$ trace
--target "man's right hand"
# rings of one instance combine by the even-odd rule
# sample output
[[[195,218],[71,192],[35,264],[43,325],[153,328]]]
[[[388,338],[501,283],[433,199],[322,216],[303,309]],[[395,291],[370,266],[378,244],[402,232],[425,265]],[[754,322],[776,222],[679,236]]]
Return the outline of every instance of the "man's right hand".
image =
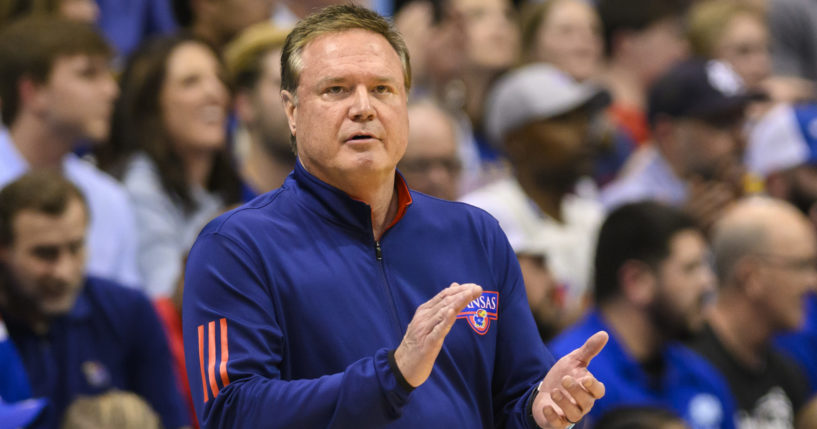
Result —
[[[396,350],[394,357],[398,368],[405,379],[412,387],[419,387],[430,375],[445,338],[456,320],[456,316],[461,312],[468,303],[478,298],[482,292],[482,287],[472,283],[464,284],[452,283],[449,287],[443,290],[430,300],[419,306],[408,326],[405,336]]]

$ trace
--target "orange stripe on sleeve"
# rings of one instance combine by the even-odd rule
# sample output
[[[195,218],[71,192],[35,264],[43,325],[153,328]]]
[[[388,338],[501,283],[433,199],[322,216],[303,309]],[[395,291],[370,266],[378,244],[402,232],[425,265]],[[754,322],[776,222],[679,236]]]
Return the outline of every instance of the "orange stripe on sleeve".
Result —
[[[226,318],[221,318],[220,321],[221,349],[221,361],[219,370],[223,388],[230,384],[227,372],[227,362],[229,357],[228,346],[228,340],[227,323]]]
[[[209,348],[208,365],[207,372],[208,370],[208,377],[214,400],[220,391],[216,381],[215,374],[216,357],[215,356],[216,352],[215,335],[215,321],[210,321],[208,324],[208,344]]]
[[[203,393],[204,403],[208,402],[209,398],[206,382],[204,367],[204,358],[203,354],[204,344],[204,325],[198,325],[198,335],[199,357],[200,369],[201,373],[201,377],[203,389]]]

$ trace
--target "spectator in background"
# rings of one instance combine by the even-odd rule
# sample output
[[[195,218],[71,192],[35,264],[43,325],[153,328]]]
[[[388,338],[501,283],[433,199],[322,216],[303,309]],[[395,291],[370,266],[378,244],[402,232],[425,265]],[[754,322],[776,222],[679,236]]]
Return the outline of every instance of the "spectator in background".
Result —
[[[778,332],[796,330],[804,322],[805,300],[808,292],[817,290],[817,237],[807,218],[794,207],[780,200],[754,198],[740,202],[721,218],[714,229],[712,244],[720,288],[714,307],[708,314],[706,327],[693,343],[693,348],[704,356],[724,374],[737,401],[736,419],[740,427],[817,428],[817,400],[808,401],[810,386],[801,368],[773,347],[771,340]]]
[[[0,186],[14,179],[30,169],[59,169],[83,191],[91,212],[88,239],[88,269],[91,274],[132,286],[141,284],[136,264],[137,236],[131,205],[122,186],[112,178],[71,152],[85,141],[100,142],[106,140],[109,133],[111,112],[118,89],[109,69],[110,49],[102,37],[86,24],[53,17],[33,17],[21,20],[5,28],[0,34],[0,98],[2,102],[2,118],[7,130],[0,130]]]
[[[602,63],[603,42],[601,34],[601,23],[594,7],[585,0],[552,0],[544,2],[527,3],[521,12],[522,25],[521,34],[523,63],[542,62],[550,63],[577,81],[598,78]]]
[[[460,195],[476,188],[491,180],[495,171],[484,168],[471,125],[463,110],[465,89],[462,77],[466,66],[468,37],[466,33],[466,21],[464,15],[450,6],[448,1],[412,0],[398,9],[394,19],[395,25],[403,37],[411,54],[412,86],[409,99],[433,99],[456,120],[456,133],[458,137],[457,149],[462,166],[459,176]]]
[[[545,301],[534,303],[534,314],[537,306],[555,306],[562,309],[561,323],[569,323],[582,313],[586,303],[595,233],[603,217],[603,208],[594,198],[577,195],[574,191],[580,179],[590,174],[598,152],[598,137],[592,134],[594,120],[609,101],[609,94],[590,83],[578,83],[552,66],[540,63],[528,65],[509,73],[498,81],[487,100],[486,128],[492,141],[505,153],[514,169],[515,177],[500,180],[463,197],[462,201],[485,209],[497,219],[521,261],[532,256],[545,257],[547,265],[560,285],[558,293],[547,294]],[[540,330],[552,321],[539,320]],[[530,290],[529,296],[542,296]],[[553,333],[561,326],[548,328]]]
[[[739,77],[724,63],[716,61],[689,60],[675,66],[654,84],[649,93],[649,118],[654,143],[634,154],[621,177],[606,187],[602,193],[602,200],[608,209],[629,201],[653,199],[683,207],[694,216],[701,226],[708,229],[726,207],[737,199],[744,191],[743,151],[745,143],[744,126],[746,105],[758,96],[744,91]]]
[[[238,125],[235,131],[235,145],[240,173],[243,180],[242,199],[248,201],[258,195],[280,187],[294,166],[295,156],[290,140],[290,134],[280,93],[280,63],[281,51],[288,31],[264,22],[247,29],[226,47],[224,55],[228,71],[235,90],[234,105]]]
[[[526,4],[522,11],[522,59],[524,63],[543,62],[551,64],[578,82],[590,80],[599,81],[602,64],[603,42],[601,36],[601,24],[596,10],[589,2],[582,0],[555,0],[543,2],[533,2]],[[599,152],[593,176],[597,183],[603,185],[613,180],[634,149],[636,144],[627,130],[617,128],[614,120],[608,113],[603,120],[612,138],[604,140],[604,144],[599,146]]]
[[[730,65],[742,80],[746,87],[757,89],[771,74],[771,60],[769,50],[769,37],[763,12],[755,8],[750,4],[733,1],[706,0],[695,4],[690,11],[688,35],[693,54],[703,58],[713,58],[721,60]]]
[[[239,200],[239,185],[226,144],[226,126],[230,97],[220,59],[207,44],[191,36],[176,36],[153,40],[130,59],[121,80],[122,93],[115,106],[110,143],[100,155],[102,161],[121,176],[135,210],[139,234],[139,265],[144,281],[145,289],[152,298],[172,296],[182,269],[182,261],[201,228],[228,205],[235,203]]]
[[[427,46],[427,72],[432,76],[441,72],[448,80],[442,81],[435,77],[434,95],[446,108],[458,116],[459,128],[464,165],[463,178],[463,189],[470,190],[507,174],[499,155],[485,139],[483,126],[484,100],[494,80],[518,61],[519,53],[519,31],[515,8],[510,0],[444,0],[438,6],[434,41]]]
[[[658,77],[662,75],[674,64],[687,56],[688,48],[683,32],[682,19],[685,9],[683,0],[599,0],[597,6],[602,24],[605,56],[607,63],[603,78],[608,89],[612,92],[613,100],[611,111],[616,123],[627,129],[638,145],[650,140],[650,130],[646,119],[647,92]]]
[[[214,47],[219,52],[235,37],[245,29],[255,24],[269,20],[272,15],[276,2],[272,0],[189,0],[193,18],[190,28],[191,32]]]
[[[25,369],[15,346],[8,334],[5,323],[0,317],[0,422],[11,428],[25,427],[36,419],[47,404],[47,398],[32,399],[31,389]],[[5,299],[2,291],[7,280],[0,271],[0,307]]]
[[[398,164],[398,168],[412,189],[441,199],[456,200],[460,195],[460,178],[462,166],[458,151],[458,137],[455,118],[438,104],[429,99],[409,103],[408,107],[409,127],[408,142],[405,154]]]
[[[693,53],[699,57],[719,59],[730,65],[741,78],[745,86],[752,90],[764,90],[773,101],[790,102],[814,98],[814,86],[804,79],[795,77],[772,76],[772,67],[769,36],[765,10],[749,2],[707,0],[694,5],[689,13],[688,34]],[[765,108],[755,112],[754,117],[766,112]]]
[[[765,190],[769,196],[787,201],[799,209],[810,221],[813,229],[817,230],[817,170],[817,106],[813,104],[792,105],[778,105],[758,122],[750,135],[746,156],[747,168],[765,180]],[[779,335],[776,339],[776,344],[798,362],[805,369],[810,381],[812,392],[817,392],[817,347],[817,293],[812,292],[808,299],[805,322],[796,332]]]
[[[747,170],[763,180],[763,187],[768,195],[790,202],[812,221],[813,226],[817,229],[817,160],[817,104],[799,104],[795,105],[781,104],[771,110],[752,126],[745,153],[745,161]]]
[[[10,336],[17,346],[29,376],[34,395],[48,398],[49,402],[35,428],[56,428],[64,411],[77,396],[98,394],[113,389],[130,390],[146,399],[161,417],[164,427],[177,428],[189,425],[172,371],[166,338],[149,301],[140,291],[124,288],[113,282],[85,275],[85,236],[90,213],[80,190],[55,172],[39,171],[26,174],[0,190],[0,269],[3,278],[0,305],[0,313],[7,324]]]
[[[675,208],[655,202],[640,202],[621,206],[609,214],[600,230],[595,258],[594,289],[595,307],[587,317],[557,337],[549,346],[557,357],[569,352],[587,333],[602,329],[610,333],[609,344],[588,367],[606,381],[607,391],[605,397],[597,401],[589,416],[595,419],[621,406],[658,406],[675,410],[692,428],[734,428],[734,402],[725,380],[706,360],[676,342],[693,336],[703,326],[705,305],[715,289],[714,278],[708,264],[706,239],[692,218]]]

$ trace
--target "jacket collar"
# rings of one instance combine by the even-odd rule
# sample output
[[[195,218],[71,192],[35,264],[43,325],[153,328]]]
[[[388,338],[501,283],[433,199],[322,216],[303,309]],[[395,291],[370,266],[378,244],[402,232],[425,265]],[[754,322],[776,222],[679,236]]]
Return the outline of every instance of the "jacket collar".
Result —
[[[297,184],[296,189],[312,202],[307,206],[331,222],[355,229],[363,230],[372,236],[372,217],[371,208],[367,203],[353,198],[341,190],[322,181],[307,171],[298,159],[289,180],[293,180]],[[400,221],[405,214],[407,209],[413,202],[407,185],[401,174],[395,170],[395,188],[398,200],[398,210],[393,221],[385,230],[388,230]]]

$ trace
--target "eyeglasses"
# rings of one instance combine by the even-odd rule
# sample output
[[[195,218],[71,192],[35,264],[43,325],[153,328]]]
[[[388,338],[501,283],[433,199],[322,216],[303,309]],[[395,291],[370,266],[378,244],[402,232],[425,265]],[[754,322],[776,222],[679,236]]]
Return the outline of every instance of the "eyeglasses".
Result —
[[[398,168],[402,171],[416,173],[425,173],[435,168],[441,168],[450,174],[454,175],[459,173],[463,167],[459,159],[453,158],[417,158],[415,159],[405,159],[400,162]]]
[[[817,257],[804,257],[806,258],[767,253],[758,253],[757,256],[771,264],[787,270],[800,272],[817,271]]]

